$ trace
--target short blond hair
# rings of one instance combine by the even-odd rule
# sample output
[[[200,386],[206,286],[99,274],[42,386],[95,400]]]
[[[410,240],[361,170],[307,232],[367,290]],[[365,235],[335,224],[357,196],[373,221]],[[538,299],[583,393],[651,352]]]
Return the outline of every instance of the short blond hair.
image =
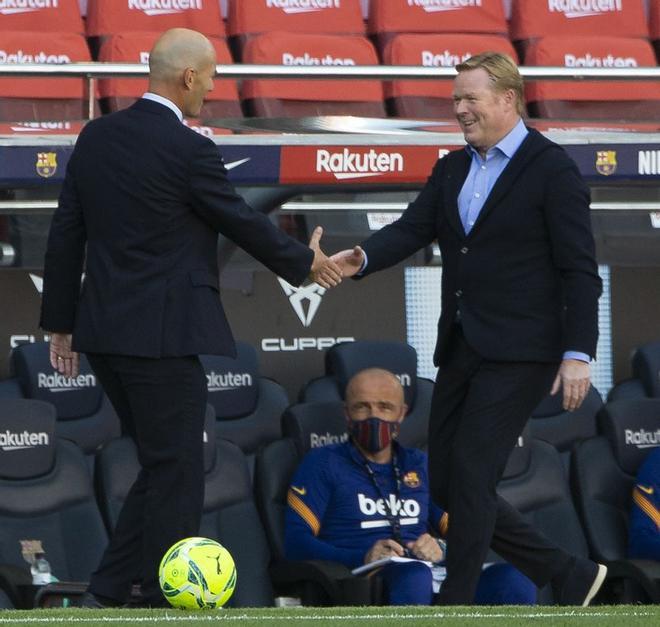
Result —
[[[524,94],[523,89],[523,79],[514,60],[508,55],[498,52],[488,51],[473,56],[454,67],[458,73],[465,71],[475,70],[481,68],[485,70],[489,76],[492,82],[494,90],[502,92],[512,89],[516,96],[516,108],[519,114],[523,113]]]

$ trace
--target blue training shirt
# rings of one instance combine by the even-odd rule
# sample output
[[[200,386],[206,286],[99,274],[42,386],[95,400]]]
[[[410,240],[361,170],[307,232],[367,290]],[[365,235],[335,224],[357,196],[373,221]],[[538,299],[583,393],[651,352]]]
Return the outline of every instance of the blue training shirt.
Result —
[[[660,447],[649,453],[638,472],[636,484],[633,490],[633,504],[630,517],[629,534],[629,558],[648,559],[660,561]]]
[[[416,540],[420,535],[433,529],[442,536],[446,530],[447,517],[440,508],[430,503],[426,456],[422,451],[396,446],[401,482],[399,499],[396,493],[396,480],[392,464],[378,464],[369,462],[383,494],[375,487],[364,465],[364,459],[352,443],[348,441],[311,450],[304,458],[292,479],[287,498],[288,504],[285,520],[285,551],[288,559],[319,559],[337,561],[352,569],[363,564],[365,556],[377,540],[392,537],[392,529],[387,517],[383,497],[392,504],[399,519],[403,543]]]

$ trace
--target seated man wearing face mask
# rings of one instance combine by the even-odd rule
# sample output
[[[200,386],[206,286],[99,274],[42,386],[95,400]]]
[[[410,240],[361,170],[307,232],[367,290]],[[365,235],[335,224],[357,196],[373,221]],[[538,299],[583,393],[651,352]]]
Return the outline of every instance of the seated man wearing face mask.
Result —
[[[444,559],[444,543],[441,539],[447,529],[448,515],[430,501],[428,483],[426,455],[422,451],[402,447],[395,440],[407,410],[400,381],[391,373],[380,369],[367,369],[356,374],[348,383],[345,399],[349,441],[314,449],[306,455],[293,477],[288,493],[285,530],[286,557],[293,560],[315,559],[337,561],[352,569],[384,558],[398,556],[438,563]],[[389,562],[378,570],[389,605],[425,605],[433,602],[433,578],[431,569],[421,561]],[[481,604],[533,604],[536,600],[536,589],[530,580],[508,564],[495,564],[485,569],[481,576],[476,601]]]

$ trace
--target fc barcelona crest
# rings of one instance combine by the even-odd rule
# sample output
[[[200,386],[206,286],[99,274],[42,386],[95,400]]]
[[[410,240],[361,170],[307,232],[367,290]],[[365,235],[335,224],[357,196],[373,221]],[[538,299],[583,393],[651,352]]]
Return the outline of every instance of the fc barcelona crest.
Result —
[[[47,178],[51,177],[56,173],[57,167],[57,153],[53,152],[41,152],[37,153],[36,170],[41,177]]]
[[[596,156],[596,171],[602,175],[608,176],[614,173],[617,168],[616,151],[612,150],[607,151],[597,151]]]
[[[415,488],[419,486],[421,482],[418,473],[415,471],[408,471],[403,477],[403,483],[407,486],[411,488]]]

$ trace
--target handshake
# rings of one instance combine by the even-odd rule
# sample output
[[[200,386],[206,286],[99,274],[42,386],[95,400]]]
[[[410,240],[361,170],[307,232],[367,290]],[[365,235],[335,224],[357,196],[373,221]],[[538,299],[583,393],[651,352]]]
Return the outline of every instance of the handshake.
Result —
[[[364,253],[359,246],[346,250],[342,250],[329,257],[321,250],[321,235],[323,235],[323,228],[317,225],[309,241],[309,246],[314,252],[314,258],[308,278],[326,289],[339,285],[344,277],[350,277],[359,272],[364,262]]]
[[[340,251],[329,257],[320,249],[320,240],[323,233],[323,228],[317,225],[310,239],[309,246],[314,253],[314,257],[309,275],[309,279],[326,289],[338,286],[342,278],[354,276],[362,268],[364,261],[364,253],[360,247],[356,246],[352,249]]]

